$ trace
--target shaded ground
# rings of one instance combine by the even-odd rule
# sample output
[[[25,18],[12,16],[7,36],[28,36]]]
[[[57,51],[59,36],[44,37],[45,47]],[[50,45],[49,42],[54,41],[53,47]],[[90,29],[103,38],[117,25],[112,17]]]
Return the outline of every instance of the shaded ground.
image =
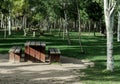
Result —
[[[85,60],[80,60],[72,58],[64,57],[62,55],[61,59],[61,63],[60,64],[56,63],[58,64],[51,64],[51,65],[47,63],[24,63],[26,62],[18,63],[17,64],[8,62],[8,54],[0,54],[0,84],[83,84],[80,81],[80,77],[84,76],[86,74],[84,73],[80,73],[80,69],[84,69],[88,67],[86,66],[91,66],[91,68],[94,64],[92,62]]]

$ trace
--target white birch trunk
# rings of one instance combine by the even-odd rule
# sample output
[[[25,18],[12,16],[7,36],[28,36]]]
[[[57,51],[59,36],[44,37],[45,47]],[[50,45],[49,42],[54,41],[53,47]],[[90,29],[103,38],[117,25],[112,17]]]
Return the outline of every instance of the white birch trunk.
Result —
[[[120,10],[118,13],[118,22],[117,35],[117,41],[120,42]]]
[[[63,40],[65,40],[65,20],[63,20],[62,24],[63,22]]]
[[[65,20],[64,18],[65,24],[64,22],[65,30],[65,35],[67,39],[69,45],[71,45],[70,36],[69,38],[69,33],[67,25],[68,25],[67,19],[67,15],[66,10],[64,10],[64,14]],[[66,4],[64,2],[64,7],[66,7]]]
[[[116,4],[116,2],[113,2],[113,0],[108,1],[110,0],[104,0],[104,8],[105,20],[106,24],[107,38],[107,70],[113,71],[114,67],[113,51],[113,28],[114,22],[113,24],[114,20],[114,12]]]
[[[27,34],[26,29],[26,16],[23,16],[23,26],[24,36],[28,35]]]
[[[11,33],[11,23],[10,18],[11,20],[10,16],[7,17],[8,21],[8,34],[10,37]]]
[[[7,36],[7,16],[5,16],[5,22],[4,33],[4,38],[8,37]]]
[[[107,30],[106,28],[107,32],[107,70],[113,71],[114,67],[114,63],[113,54],[113,29],[112,24],[114,23],[111,23],[111,21],[113,17],[108,17],[106,20],[106,24]]]

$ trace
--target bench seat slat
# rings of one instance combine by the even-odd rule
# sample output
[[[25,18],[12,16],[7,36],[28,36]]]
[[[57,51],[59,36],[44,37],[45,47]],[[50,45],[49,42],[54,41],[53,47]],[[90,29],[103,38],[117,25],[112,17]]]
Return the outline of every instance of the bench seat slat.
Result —
[[[25,44],[25,46],[29,46],[30,45],[30,41],[27,41]]]
[[[22,49],[21,47],[17,47],[15,51],[15,53],[20,53]]]
[[[40,42],[40,44],[43,48],[44,47],[46,46],[45,42]]]
[[[9,52],[14,52],[17,47],[16,46],[12,46],[14,47],[10,48]]]
[[[37,44],[33,41],[29,43],[31,44],[28,46],[35,46]]]
[[[53,48],[50,48],[50,54],[55,54],[55,52]]]
[[[56,54],[61,54],[60,50],[55,48],[54,50]]]
[[[50,53],[51,54],[61,54],[60,50],[56,48],[51,48],[49,49]]]
[[[38,41],[34,43],[36,43],[36,46],[41,46],[40,42]]]

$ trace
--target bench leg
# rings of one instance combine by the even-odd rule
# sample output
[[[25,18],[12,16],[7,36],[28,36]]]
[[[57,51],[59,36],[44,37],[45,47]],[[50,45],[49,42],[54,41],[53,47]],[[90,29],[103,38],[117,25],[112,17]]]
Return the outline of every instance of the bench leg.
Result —
[[[9,54],[9,62],[14,62],[15,58],[14,60],[15,56],[14,58],[14,54],[15,53],[11,52]]]
[[[21,58],[21,53],[17,54],[15,54],[15,62],[19,63]]]
[[[49,63],[51,64],[53,62],[60,62],[60,55],[58,54],[51,54],[50,56],[49,54],[49,59],[50,59]]]

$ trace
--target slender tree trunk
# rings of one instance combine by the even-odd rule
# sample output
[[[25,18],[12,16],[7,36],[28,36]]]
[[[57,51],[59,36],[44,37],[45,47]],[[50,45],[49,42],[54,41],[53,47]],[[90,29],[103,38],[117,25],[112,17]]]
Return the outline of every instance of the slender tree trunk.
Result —
[[[120,42],[120,10],[118,13],[118,22],[117,35],[117,41]]]
[[[105,20],[106,24],[107,38],[107,70],[113,71],[114,67],[113,51],[113,31],[114,19],[114,15],[115,11],[114,11],[116,6],[116,2],[114,2],[111,0],[112,1],[106,0],[104,0],[104,8]]]
[[[9,15],[7,19],[8,19],[8,34],[10,37],[11,33],[11,17]]]
[[[67,21],[67,15],[65,11],[64,15],[65,13],[65,34],[68,41],[69,46],[71,43],[69,35],[69,33],[67,25],[68,24]]]
[[[94,36],[96,36],[96,22],[94,20]]]
[[[1,28],[3,28],[4,21],[3,20],[3,14],[1,14]]]
[[[69,33],[68,29],[66,27],[66,34],[69,46],[70,44],[71,46],[71,43]]]
[[[15,26],[14,22],[14,18],[12,18],[11,21],[12,26],[14,27]]]
[[[77,27],[77,20],[75,18],[74,23],[74,27],[76,32],[78,30]]]
[[[63,22],[63,40],[65,40],[65,20],[63,20],[62,24]]]
[[[84,30],[82,31],[86,32],[86,21],[84,19],[83,24],[83,28]]]
[[[90,19],[88,25],[89,23],[89,34],[90,36],[91,28],[91,22]]]
[[[100,19],[99,26],[100,34],[102,34],[102,22],[101,24],[102,21]]]
[[[59,22],[59,38],[61,36],[61,32],[62,26],[62,21],[60,17]]]
[[[28,35],[27,34],[26,27],[26,23],[27,19],[26,21],[26,15],[24,15],[23,18],[23,26],[24,36]]]
[[[78,4],[77,6],[78,13],[78,17],[79,25],[78,23],[79,29],[79,42],[81,53],[83,53],[84,52],[81,41],[81,27],[80,23],[81,25],[80,20],[80,12],[78,8]]]
[[[4,33],[4,38],[8,37],[7,36],[7,16],[5,16],[5,22]]]

